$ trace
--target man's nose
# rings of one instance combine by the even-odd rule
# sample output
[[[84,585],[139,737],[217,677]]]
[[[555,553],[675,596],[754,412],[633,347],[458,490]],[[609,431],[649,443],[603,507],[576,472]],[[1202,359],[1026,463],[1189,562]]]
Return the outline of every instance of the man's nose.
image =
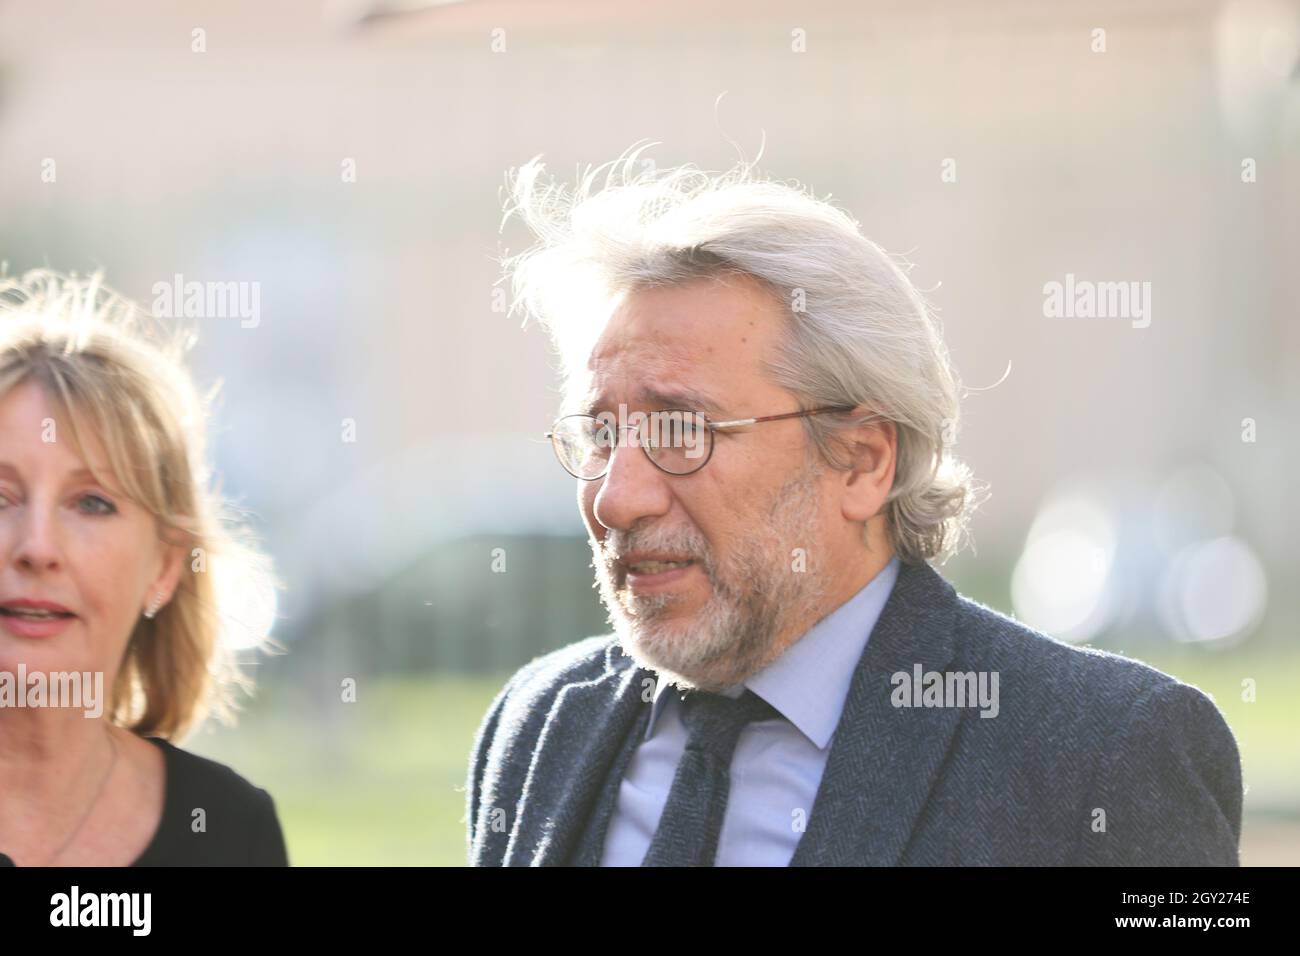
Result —
[[[596,519],[607,529],[628,530],[644,517],[662,515],[670,508],[671,494],[667,480],[669,476],[651,462],[635,429],[628,426],[610,452],[609,467],[604,477],[597,482],[600,486],[596,493],[593,509]]]

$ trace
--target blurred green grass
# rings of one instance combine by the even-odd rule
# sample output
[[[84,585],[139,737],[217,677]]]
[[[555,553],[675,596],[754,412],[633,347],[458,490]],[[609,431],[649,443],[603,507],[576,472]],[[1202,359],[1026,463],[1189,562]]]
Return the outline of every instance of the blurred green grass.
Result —
[[[338,688],[264,688],[244,710],[236,729],[210,724],[183,744],[186,748],[226,763],[275,797],[293,865],[465,865],[464,783],[472,737],[489,704],[510,674],[490,677],[439,676],[364,678],[358,681],[356,703],[343,703]],[[1213,696],[1238,739],[1247,791],[1242,850],[1243,863],[1300,863],[1300,743],[1296,731],[1294,690],[1300,683],[1300,653],[1211,655],[1169,648],[1158,656],[1133,654]],[[1242,680],[1256,680],[1256,701],[1242,701]]]
[[[226,763],[253,783],[268,790],[275,800],[293,865],[465,865],[464,787],[472,738],[489,703],[508,677],[359,678],[355,703],[342,703],[338,688],[323,689],[322,698],[281,688],[260,694],[256,703],[246,707],[235,729],[212,724],[183,743],[186,748]]]

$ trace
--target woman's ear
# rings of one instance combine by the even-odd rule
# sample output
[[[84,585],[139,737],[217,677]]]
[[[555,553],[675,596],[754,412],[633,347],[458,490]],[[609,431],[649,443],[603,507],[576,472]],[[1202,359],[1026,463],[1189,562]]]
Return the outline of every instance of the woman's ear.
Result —
[[[185,561],[188,554],[188,545],[180,535],[167,535],[160,539],[161,556],[160,569],[150,587],[149,600],[157,601],[158,605],[162,606],[170,602],[178,585],[180,576],[185,567]]]

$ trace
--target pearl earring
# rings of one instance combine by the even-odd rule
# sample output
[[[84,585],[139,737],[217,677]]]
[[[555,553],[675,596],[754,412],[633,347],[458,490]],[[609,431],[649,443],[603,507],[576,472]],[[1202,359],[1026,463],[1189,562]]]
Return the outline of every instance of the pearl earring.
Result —
[[[151,599],[144,613],[144,617],[148,619],[154,619],[161,605],[161,599],[155,595]]]

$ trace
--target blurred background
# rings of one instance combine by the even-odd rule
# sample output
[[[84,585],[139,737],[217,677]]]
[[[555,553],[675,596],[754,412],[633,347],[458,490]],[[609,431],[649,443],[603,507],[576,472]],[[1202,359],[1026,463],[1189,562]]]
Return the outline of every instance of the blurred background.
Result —
[[[464,782],[471,738],[491,699],[516,666],[579,638],[607,631],[572,486],[542,436],[557,410],[556,362],[542,331],[503,314],[495,257],[530,243],[514,221],[500,229],[504,173],[539,153],[563,181],[647,138],[652,162],[720,170],[759,153],[762,171],[831,194],[886,249],[911,259],[911,277],[939,310],[955,365],[970,388],[956,450],[992,490],[975,523],[975,545],[941,569],[962,592],[1063,639],[1134,655],[1211,693],[1238,737],[1247,787],[1243,863],[1300,863],[1300,663],[1295,504],[1300,400],[1300,6],[1289,2],[765,2],[621,4],[598,2],[48,2],[0,0],[0,256],[12,274],[42,265],[70,272],[103,269],[110,284],[155,310],[187,282],[234,284],[248,309],[202,315],[193,366],[202,383],[223,383],[212,446],[225,489],[246,509],[284,579],[273,635],[285,653],[247,655],[259,685],[236,730],[207,724],[186,746],[226,762],[275,795],[294,864],[464,864]],[[1150,283],[1146,317],[1052,317],[1045,287],[1069,281]]]

